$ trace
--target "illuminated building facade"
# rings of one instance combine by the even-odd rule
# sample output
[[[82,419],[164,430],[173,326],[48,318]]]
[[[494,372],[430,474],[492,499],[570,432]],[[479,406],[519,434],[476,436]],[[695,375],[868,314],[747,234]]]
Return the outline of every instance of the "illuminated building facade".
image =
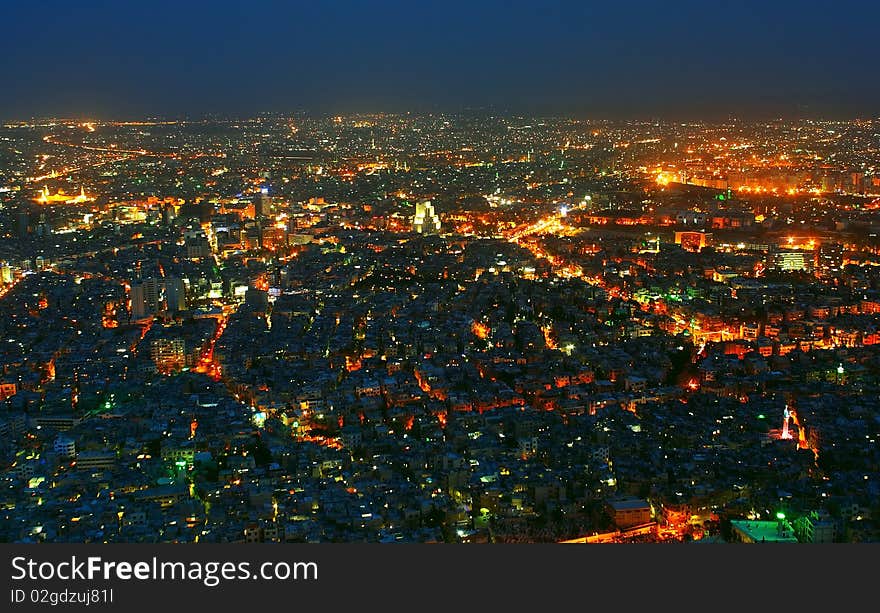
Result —
[[[617,527],[623,529],[645,524],[652,521],[652,514],[650,504],[646,501],[642,499],[628,498],[629,499],[611,500],[606,503],[606,511],[613,520]]]
[[[5,262],[0,262],[0,283],[5,284],[9,284],[13,282],[13,276],[11,267]]]
[[[793,523],[793,527],[800,542],[815,543],[831,543],[835,542],[837,535],[836,525],[828,513],[824,511],[823,512],[811,511],[810,513],[796,519]]]
[[[40,195],[33,200],[39,204],[80,204],[95,201],[94,197],[87,195],[83,187],[80,188],[80,192],[76,196],[72,196],[60,188],[56,194],[50,194],[48,187],[44,187],[38,194]]]
[[[770,255],[770,268],[786,271],[807,270],[811,269],[810,253],[799,250],[781,250]]]
[[[156,366],[157,370],[164,373],[177,371],[184,367],[186,361],[184,340],[178,338],[172,339],[161,338],[151,341],[150,350],[151,358]]]
[[[254,213],[256,218],[268,216],[274,213],[272,198],[269,194],[269,189],[264,187],[254,196]]]
[[[833,277],[842,273],[844,262],[844,246],[838,243],[831,243],[829,244],[824,244],[818,249],[817,265],[818,273],[825,277]]]
[[[782,515],[777,521],[739,520],[732,520],[731,526],[734,539],[738,542],[745,543],[794,543],[798,542],[790,523]]]
[[[439,217],[435,211],[431,201],[416,203],[416,211],[413,220],[413,231],[422,234],[433,234],[439,232],[441,225]]]
[[[699,252],[710,243],[712,235],[704,232],[686,231],[675,231],[675,243],[681,245],[683,249],[693,252]]]

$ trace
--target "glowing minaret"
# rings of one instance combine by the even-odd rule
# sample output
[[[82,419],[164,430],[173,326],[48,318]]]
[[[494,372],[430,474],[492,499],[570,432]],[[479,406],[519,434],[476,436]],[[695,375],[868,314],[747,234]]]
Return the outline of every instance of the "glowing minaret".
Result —
[[[84,186],[81,186],[81,190],[79,195],[74,198],[73,201],[75,203],[80,203],[88,201],[89,199],[84,190]]]
[[[790,411],[787,405],[784,410],[783,416],[784,416],[783,422],[783,426],[781,435],[780,439],[791,439],[792,436],[789,430],[789,425]]]
[[[780,438],[788,440],[795,438],[790,430],[789,423],[791,420],[798,429],[798,448],[803,449],[809,448],[809,444],[806,438],[806,433],[804,428],[795,409],[786,406],[784,410],[784,417],[783,426]]]

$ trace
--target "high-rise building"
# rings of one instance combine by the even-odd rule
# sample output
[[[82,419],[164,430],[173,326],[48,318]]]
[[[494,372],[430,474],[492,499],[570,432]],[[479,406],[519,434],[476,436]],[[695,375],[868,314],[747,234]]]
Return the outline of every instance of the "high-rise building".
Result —
[[[147,316],[147,310],[144,287],[142,284],[133,284],[130,290],[131,316],[135,319],[141,319]]]
[[[272,198],[269,194],[269,189],[264,187],[255,195],[254,202],[255,216],[257,219],[268,216],[274,213]]]
[[[439,232],[441,225],[439,217],[435,211],[431,201],[425,201],[416,204],[416,210],[413,219],[413,231],[422,234],[433,234]]]
[[[166,308],[168,312],[182,311],[186,310],[186,285],[182,278],[169,277],[165,279],[165,290]]]
[[[131,298],[131,311],[133,319],[141,319],[160,311],[160,286],[158,280],[154,278],[148,278],[137,284],[132,284],[130,296]]]
[[[20,206],[16,216],[18,236],[23,237],[27,236],[30,231],[30,215],[28,210],[24,206]]]
[[[162,221],[165,226],[170,226],[174,220],[175,214],[174,208],[168,204],[164,204],[162,207]]]
[[[45,213],[41,213],[35,230],[37,236],[42,237],[46,237],[52,234],[52,225],[48,221],[46,217]]]
[[[844,257],[844,246],[838,243],[828,243],[820,246],[818,251],[816,264],[819,273],[825,277],[833,277],[839,275],[843,269]]]

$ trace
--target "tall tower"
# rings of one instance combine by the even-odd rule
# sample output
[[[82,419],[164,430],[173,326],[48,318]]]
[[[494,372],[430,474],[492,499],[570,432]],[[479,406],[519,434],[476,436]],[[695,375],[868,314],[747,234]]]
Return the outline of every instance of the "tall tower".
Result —
[[[845,258],[845,248],[839,243],[828,243],[820,245],[816,255],[816,263],[819,274],[825,277],[832,278],[839,276],[843,269]]]
[[[153,278],[149,278],[138,284],[132,284],[131,289],[131,311],[133,319],[141,319],[149,315],[155,314],[160,310],[159,305],[159,283],[157,279]]]
[[[269,187],[263,187],[256,195],[254,199],[255,217],[258,219],[271,215],[273,213],[272,198],[269,194]]]
[[[20,206],[16,214],[17,228],[18,235],[21,237],[26,237],[30,231],[30,213],[28,209],[23,206]]]
[[[415,214],[413,218],[413,231],[422,234],[434,234],[439,232],[441,225],[439,217],[435,211],[431,201],[424,201],[416,204]]]
[[[186,310],[186,285],[182,279],[174,277],[169,277],[165,279],[165,293],[167,308],[168,311],[173,312]]]
[[[143,319],[147,314],[144,288],[142,284],[132,284],[130,289],[131,311],[131,316],[135,319]]]

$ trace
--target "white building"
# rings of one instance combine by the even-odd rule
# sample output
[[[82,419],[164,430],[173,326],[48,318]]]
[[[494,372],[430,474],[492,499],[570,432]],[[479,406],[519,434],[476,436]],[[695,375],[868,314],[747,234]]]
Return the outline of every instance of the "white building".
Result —
[[[76,454],[76,444],[74,439],[70,437],[62,435],[59,435],[56,439],[53,447],[54,451],[62,457],[70,459],[75,458]]]
[[[439,232],[441,225],[439,217],[435,211],[431,201],[416,203],[416,211],[413,220],[413,230],[418,233],[423,234],[431,234]]]

